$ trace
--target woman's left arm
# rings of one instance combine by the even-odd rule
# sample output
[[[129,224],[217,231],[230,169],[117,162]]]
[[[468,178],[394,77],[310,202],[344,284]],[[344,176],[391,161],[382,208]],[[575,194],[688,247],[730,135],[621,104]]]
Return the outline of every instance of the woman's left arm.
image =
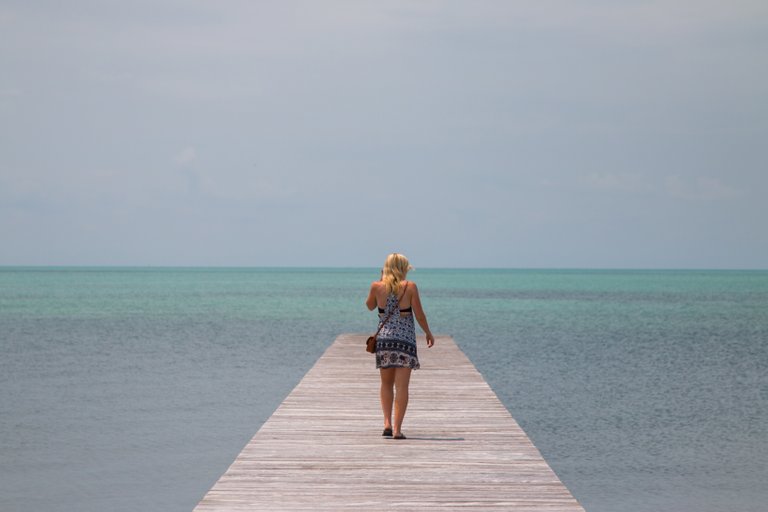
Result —
[[[368,297],[366,300],[366,305],[369,310],[373,310],[377,306],[376,291],[376,287],[377,283],[373,282],[371,285]]]

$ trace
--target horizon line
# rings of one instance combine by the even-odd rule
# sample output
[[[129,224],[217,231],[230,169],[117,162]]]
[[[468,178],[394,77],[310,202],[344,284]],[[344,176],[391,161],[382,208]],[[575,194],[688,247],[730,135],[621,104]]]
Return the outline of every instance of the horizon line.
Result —
[[[325,265],[319,266],[297,265],[159,265],[149,264],[143,265],[129,264],[34,264],[0,264],[0,269],[159,269],[261,269],[294,270],[367,270],[380,268],[376,266],[357,266]],[[754,267],[622,267],[618,266],[598,267],[584,267],[546,266],[542,267],[464,266],[416,266],[413,271],[424,270],[518,270],[561,271],[767,271],[768,267],[764,268]]]

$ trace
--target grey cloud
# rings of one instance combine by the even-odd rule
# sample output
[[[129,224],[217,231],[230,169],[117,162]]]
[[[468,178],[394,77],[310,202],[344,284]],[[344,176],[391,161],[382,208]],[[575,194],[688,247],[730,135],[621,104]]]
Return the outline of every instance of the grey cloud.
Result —
[[[768,127],[768,70],[758,64],[768,50],[765,2],[472,2],[226,2],[166,0],[158,2],[5,2],[0,9],[0,113],[0,236],[4,241],[0,263],[102,263],[366,265],[377,251],[400,244],[421,257],[420,266],[765,266],[768,238],[758,226],[746,232],[728,229],[768,215],[767,207],[754,191],[768,187],[763,139]],[[629,227],[643,236],[614,248],[612,241]],[[693,237],[676,251],[667,250],[677,231]],[[382,219],[399,214],[394,232],[382,235]],[[731,256],[704,249],[728,243]],[[708,220],[709,232],[697,227],[702,218]]]

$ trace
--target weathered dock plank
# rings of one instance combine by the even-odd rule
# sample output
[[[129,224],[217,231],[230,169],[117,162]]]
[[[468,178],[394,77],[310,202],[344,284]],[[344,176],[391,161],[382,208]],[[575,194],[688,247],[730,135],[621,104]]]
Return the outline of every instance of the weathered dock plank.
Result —
[[[438,336],[435,348],[427,349],[423,339],[419,339],[419,355],[423,367],[412,375],[410,402],[403,428],[408,440],[394,440],[381,437],[382,422],[378,397],[379,379],[372,356],[364,351],[364,335],[340,335],[241,452],[235,461],[195,508],[196,512],[250,511],[441,510],[513,510],[523,512],[584,512],[579,504],[546,463],[539,452],[467,358],[450,337]]]

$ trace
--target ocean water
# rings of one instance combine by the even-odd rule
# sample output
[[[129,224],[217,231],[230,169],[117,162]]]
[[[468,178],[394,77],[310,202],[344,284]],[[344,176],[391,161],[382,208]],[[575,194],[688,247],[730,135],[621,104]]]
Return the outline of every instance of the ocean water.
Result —
[[[363,306],[369,283],[377,277],[377,269],[0,268],[0,505],[1,511],[190,511],[338,333],[372,331],[376,317]],[[644,271],[456,270],[418,269],[409,276],[418,283],[433,332],[452,335],[588,512],[758,512],[768,508],[768,271]],[[418,392],[418,373],[414,375],[414,393]]]

